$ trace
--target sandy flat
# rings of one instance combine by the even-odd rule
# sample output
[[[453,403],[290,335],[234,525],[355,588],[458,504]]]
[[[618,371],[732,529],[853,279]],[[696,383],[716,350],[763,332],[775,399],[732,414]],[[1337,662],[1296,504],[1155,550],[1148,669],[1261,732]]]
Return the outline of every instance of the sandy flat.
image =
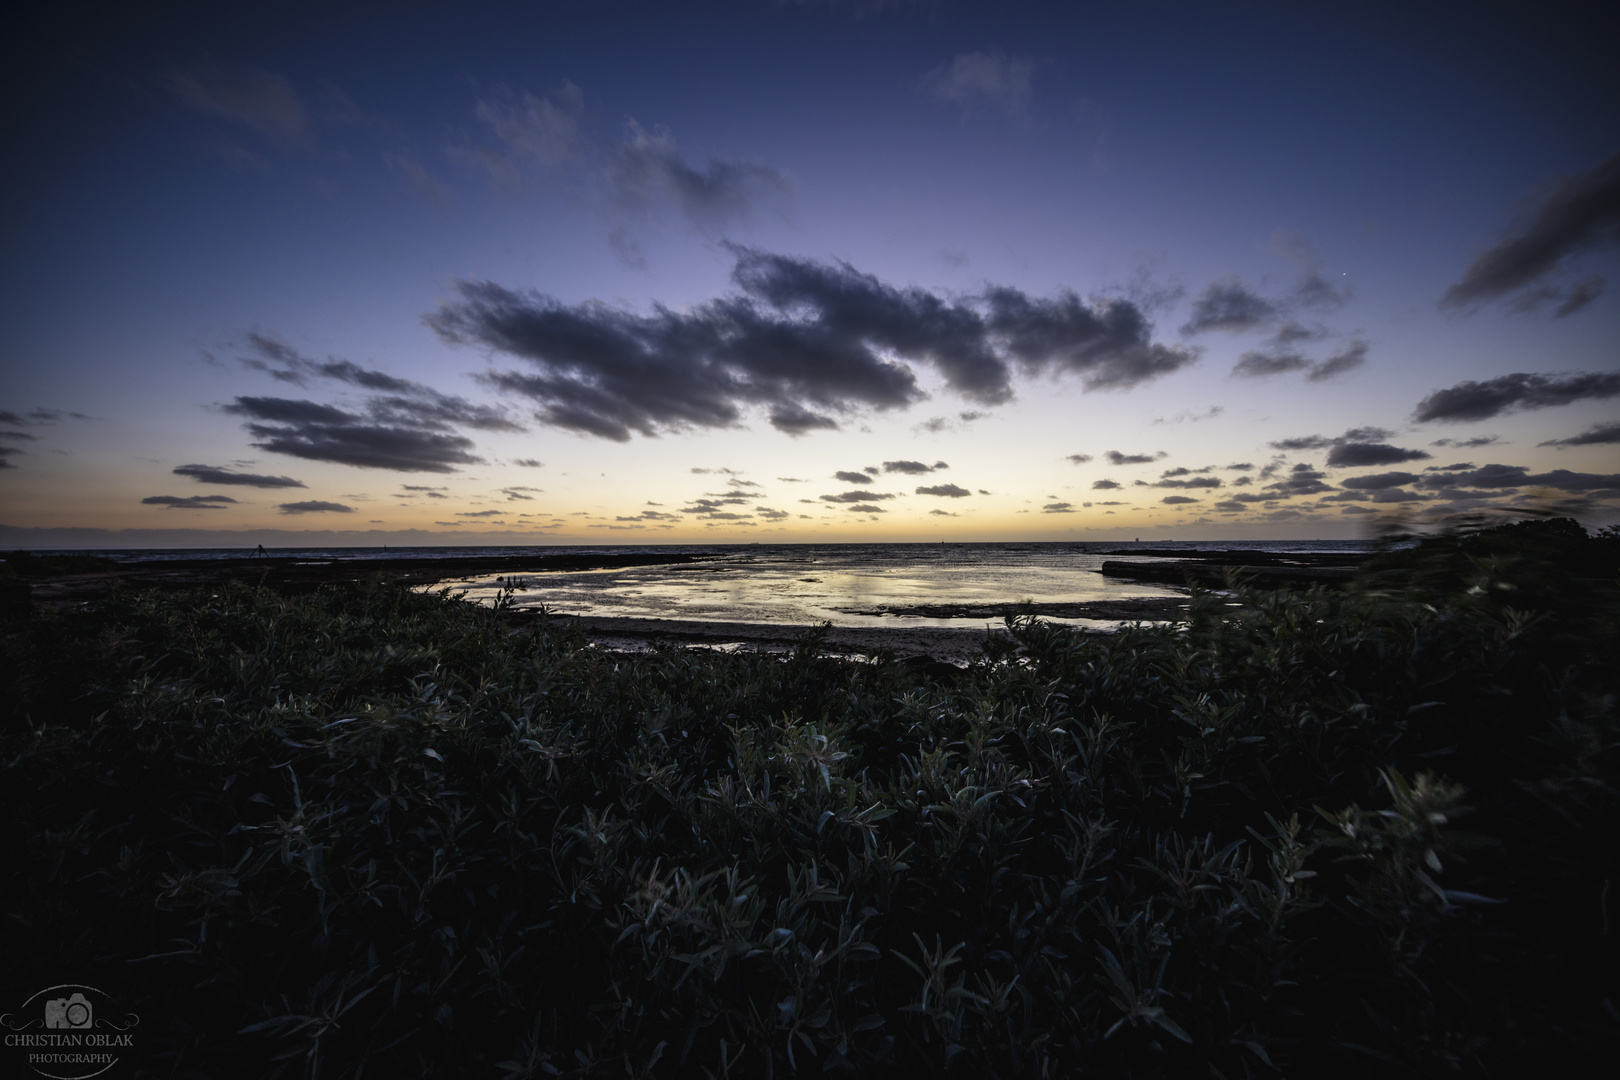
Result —
[[[710,622],[622,617],[553,615],[554,622],[579,627],[591,640],[604,647],[639,652],[660,644],[712,647],[731,647],[784,652],[792,649],[809,628],[769,624],[734,622]],[[989,634],[1005,632],[999,620],[971,628],[907,626],[883,627],[833,627],[826,635],[823,651],[833,654],[860,655],[886,650],[901,659],[920,658],[961,666],[980,656]]]

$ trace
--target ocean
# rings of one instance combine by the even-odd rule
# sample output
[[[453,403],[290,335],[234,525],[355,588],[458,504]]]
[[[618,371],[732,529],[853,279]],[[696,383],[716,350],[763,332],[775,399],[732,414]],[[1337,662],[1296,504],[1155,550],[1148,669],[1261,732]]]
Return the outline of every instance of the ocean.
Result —
[[[969,627],[986,625],[986,617],[941,617],[904,610],[931,607],[1008,605],[1020,602],[1066,603],[1177,596],[1182,590],[1103,576],[1098,570],[1105,558],[1128,559],[1135,550],[1172,551],[1226,550],[1355,553],[1371,549],[1367,541],[1156,541],[1146,542],[668,545],[423,548],[274,550],[273,555],[311,561],[462,557],[476,555],[573,554],[663,551],[712,555],[704,562],[578,572],[517,574],[508,580],[491,575],[443,581],[436,588],[450,588],[477,602],[492,603],[503,586],[514,586],[513,603],[520,608],[543,607],[560,614],[805,626],[829,621],[839,627]],[[242,549],[97,552],[118,559],[242,558]],[[1116,625],[1108,620],[1053,618],[1054,622],[1097,628]]]

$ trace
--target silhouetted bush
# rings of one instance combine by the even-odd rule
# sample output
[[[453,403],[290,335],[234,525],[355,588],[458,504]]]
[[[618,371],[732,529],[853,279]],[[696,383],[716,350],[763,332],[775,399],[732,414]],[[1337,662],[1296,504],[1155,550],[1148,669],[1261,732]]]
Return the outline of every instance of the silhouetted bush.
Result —
[[[1521,556],[1490,571],[1508,590],[1416,572],[1346,591],[1245,593],[1241,611],[1196,593],[1185,623],[1092,636],[1018,617],[968,672],[934,680],[896,663],[822,657],[813,635],[789,658],[682,651],[614,656],[553,625],[513,633],[497,612],[380,583],[289,599],[235,585],[211,594],[118,596],[105,610],[35,615],[7,632],[3,804],[15,843],[6,870],[5,986],[23,993],[71,979],[110,989],[141,1016],[148,1072],[181,1075],[822,1075],[1098,1076],[1567,1075],[1615,1051],[1616,626],[1614,596]],[[1551,597],[1557,616],[1513,606],[1509,595]]]

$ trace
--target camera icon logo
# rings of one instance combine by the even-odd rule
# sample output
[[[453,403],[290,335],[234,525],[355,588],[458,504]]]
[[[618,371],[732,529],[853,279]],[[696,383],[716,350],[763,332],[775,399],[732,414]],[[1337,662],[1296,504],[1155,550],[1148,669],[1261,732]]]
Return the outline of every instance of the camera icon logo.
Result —
[[[92,1006],[82,993],[76,992],[69,997],[49,999],[45,1002],[44,1024],[47,1029],[84,1029],[92,1027]]]

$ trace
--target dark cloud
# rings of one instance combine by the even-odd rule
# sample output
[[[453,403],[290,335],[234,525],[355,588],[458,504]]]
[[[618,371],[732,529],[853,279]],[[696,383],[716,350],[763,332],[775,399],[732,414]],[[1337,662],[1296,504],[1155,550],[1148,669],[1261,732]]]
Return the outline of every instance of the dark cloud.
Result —
[[[82,420],[91,419],[87,414],[54,409],[36,408],[22,414],[7,410],[0,410],[0,424],[16,427],[53,424],[66,417]]]
[[[1162,498],[1161,502],[1165,504],[1176,505],[1194,503],[1200,502],[1198,498],[1176,495],[1170,495]]]
[[[960,515],[939,509],[931,509],[928,513],[933,516],[947,516],[956,517]]]
[[[948,464],[942,461],[936,461],[932,466],[918,461],[901,460],[899,461],[886,461],[882,463],[882,471],[886,473],[899,473],[913,475],[930,473],[937,470],[948,469]]]
[[[1253,378],[1266,377],[1296,371],[1308,371],[1307,378],[1311,381],[1324,381],[1365,364],[1368,348],[1367,343],[1354,339],[1337,353],[1322,361],[1314,361],[1297,351],[1274,347],[1264,350],[1251,350],[1242,354],[1231,372],[1235,376]]]
[[[1366,342],[1359,340],[1353,340],[1343,349],[1313,366],[1307,377],[1311,381],[1324,381],[1361,366],[1365,363],[1368,350]]]
[[[1620,423],[1595,424],[1582,433],[1562,439],[1551,440],[1537,444],[1541,446],[1550,446],[1561,447],[1592,445],[1606,445],[1620,443]]]
[[[1240,279],[1234,276],[1211,283],[1194,301],[1191,318],[1181,329],[1181,333],[1190,335],[1216,330],[1235,332],[1249,330],[1266,324],[1278,315],[1278,306],[1249,289]]]
[[[972,494],[970,490],[951,484],[943,484],[932,486],[920,486],[915,489],[915,494],[955,498],[967,497]]]
[[[482,463],[483,459],[471,453],[473,446],[471,439],[442,430],[443,424],[430,421],[419,426],[379,423],[338,408],[305,400],[245,396],[237,398],[225,411],[251,418],[247,428],[257,441],[253,445],[266,451],[313,460],[328,461],[360,467],[410,472],[454,472],[456,465]]]
[[[1309,368],[1312,362],[1302,354],[1297,352],[1252,350],[1242,354],[1232,370],[1232,375],[1251,378],[1265,377]]]
[[[1066,460],[1074,464],[1084,464],[1093,460],[1092,455],[1082,454],[1071,454],[1066,457]]]
[[[834,414],[858,408],[889,409],[906,407],[923,396],[910,363],[931,364],[954,392],[988,405],[1010,399],[1012,370],[1077,374],[1088,389],[1126,388],[1175,370],[1194,360],[1192,352],[1155,344],[1144,312],[1124,300],[1100,300],[1087,305],[1070,293],[1038,300],[1013,289],[991,288],[977,298],[954,300],[917,288],[897,288],[842,263],[822,263],[732,247],[737,293],[678,312],[659,306],[645,316],[594,301],[570,307],[542,294],[473,281],[458,282],[458,297],[424,319],[447,342],[480,346],[526,360],[533,369],[489,372],[486,383],[534,400],[545,423],[616,440],[677,429],[737,426],[746,407],[765,407],[777,427],[792,434],[836,425]]]
[[[1589,170],[1557,181],[1540,200],[1527,223],[1476,257],[1439,301],[1442,307],[1465,309],[1533,285],[1577,254],[1615,245],[1620,239],[1620,152]],[[1584,282],[1573,289],[1565,301],[1566,314],[1589,303],[1594,286]]]
[[[1043,513],[1053,514],[1060,513],[1071,513],[1075,512],[1072,503],[1061,501],[1045,504],[1042,509]]]
[[[534,468],[538,468],[543,467],[543,462],[532,458],[518,458],[513,460],[513,464],[523,467]]]
[[[1105,451],[1104,457],[1112,464],[1118,466],[1150,463],[1163,458],[1168,455],[1162,451],[1152,454],[1127,454],[1114,450]]]
[[[354,508],[343,504],[327,501],[312,500],[308,501],[278,504],[278,508],[285,514],[323,513],[327,512],[342,513],[350,513],[355,512]]]
[[[819,496],[822,501],[837,503],[854,503],[896,499],[895,494],[859,490]]]
[[[1304,463],[1298,463],[1280,481],[1267,485],[1265,490],[1278,492],[1280,497],[1290,497],[1313,494],[1332,490],[1330,486],[1322,482],[1326,475]],[[1235,499],[1243,501],[1262,501],[1264,496],[1237,495]]]
[[[759,516],[770,521],[777,521],[787,518],[791,516],[790,512],[778,510],[763,506],[756,506],[754,509]]]
[[[470,512],[459,512],[454,516],[465,518],[481,518],[501,516],[508,512],[504,510],[491,509],[487,510]]]
[[[1439,447],[1449,447],[1476,448],[1495,444],[1501,441],[1499,436],[1493,435],[1486,435],[1462,440],[1443,438],[1434,441],[1429,445]]]
[[[1580,473],[1560,469],[1532,475],[1526,467],[1497,464],[1488,464],[1474,471],[1449,473],[1423,478],[1422,487],[1493,488],[1547,487],[1570,492],[1584,492],[1620,487],[1620,474],[1600,474]]]
[[[303,482],[287,477],[240,473],[235,472],[225,467],[196,464],[189,464],[174,468],[173,474],[189,477],[202,483],[222,485],[237,485],[268,489],[291,488],[302,488],[306,486]]]
[[[172,509],[224,509],[224,504],[235,504],[238,500],[222,495],[208,495],[187,497],[165,496],[151,496],[140,500],[145,505],[160,505]]]
[[[839,471],[834,474],[834,478],[845,483],[864,485],[872,483],[875,477],[866,473],[849,471]]]
[[[1419,402],[1413,418],[1420,422],[1436,421],[1455,422],[1482,420],[1506,413],[1566,405],[1579,400],[1603,399],[1620,395],[1620,373],[1577,373],[1563,376],[1526,373],[1515,373],[1484,381],[1465,381],[1446,389],[1435,391]]]
[[[804,435],[816,430],[837,430],[840,426],[837,421],[826,415],[815,413],[795,403],[788,402],[775,405],[769,410],[768,418],[773,427],[785,434],[796,437]]]
[[[1091,486],[1095,490],[1113,490],[1118,489],[1122,486],[1117,482],[1110,479],[1100,479],[1093,482]]]
[[[1210,476],[1196,476],[1189,479],[1162,479],[1152,484],[1153,487],[1166,488],[1198,488],[1209,489],[1223,487],[1223,481],[1218,478]]]
[[[884,508],[868,504],[848,506],[848,508],[851,512],[878,513],[883,513],[887,512]]]
[[[247,334],[248,345],[258,356],[241,358],[245,366],[264,371],[281,381],[307,387],[311,377],[330,379],[377,393],[368,400],[368,410],[374,420],[443,429],[453,425],[485,430],[522,431],[503,409],[472,403],[463,398],[440,393],[429,386],[361,367],[347,360],[335,358],[319,361],[307,357],[273,335],[257,331]]]
[[[1417,482],[1422,478],[1415,474],[1405,472],[1393,471],[1384,473],[1364,475],[1345,479],[1340,486],[1352,490],[1371,491],[1387,489]]]
[[[1333,467],[1358,467],[1395,464],[1432,458],[1429,453],[1422,450],[1402,448],[1384,443],[1346,442],[1337,443],[1328,455],[1327,464]]]
[[[17,431],[0,431],[0,439],[20,441],[37,441],[37,436],[25,432]]]

